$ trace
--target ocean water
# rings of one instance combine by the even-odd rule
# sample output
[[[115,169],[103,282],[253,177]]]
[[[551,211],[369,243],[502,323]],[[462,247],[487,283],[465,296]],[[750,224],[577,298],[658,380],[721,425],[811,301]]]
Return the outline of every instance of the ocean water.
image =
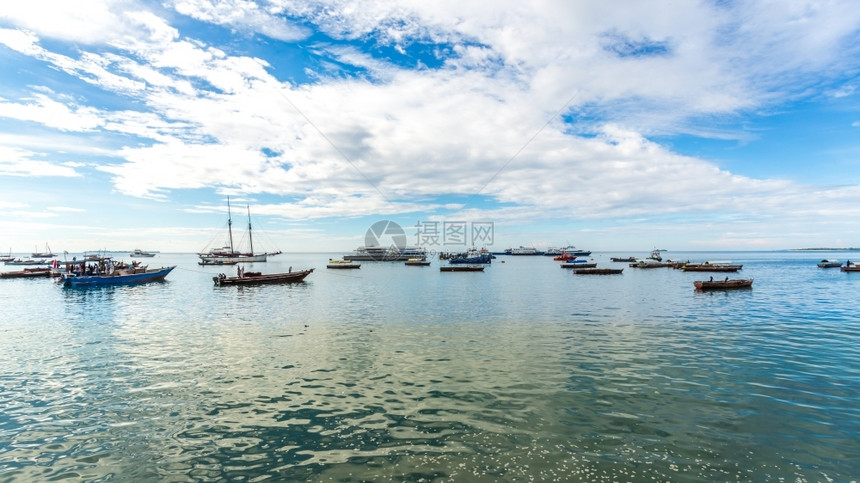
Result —
[[[728,260],[745,265],[733,278],[755,278],[751,290],[699,293],[692,282],[712,275],[669,269],[625,269],[623,275],[576,276],[547,257],[499,257],[481,273],[440,273],[437,267],[409,267],[393,262],[363,262],[360,270],[327,270],[326,260],[343,254],[284,254],[246,269],[274,272],[316,267],[302,284],[247,287],[214,287],[210,278],[226,268],[198,267],[194,254],[160,254],[147,262],[152,266],[178,265],[163,283],[82,289],[64,288],[47,280],[0,280],[0,482],[13,481],[512,481],[858,481],[860,469],[860,274],[815,267],[820,258],[860,258],[858,252],[665,252],[670,259]],[[642,253],[594,253],[598,266],[628,267],[608,258]]]

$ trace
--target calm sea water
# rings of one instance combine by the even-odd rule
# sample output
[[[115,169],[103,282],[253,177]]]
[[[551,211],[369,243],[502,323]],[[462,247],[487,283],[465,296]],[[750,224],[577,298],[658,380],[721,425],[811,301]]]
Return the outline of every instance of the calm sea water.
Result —
[[[857,481],[860,472],[860,274],[815,267],[820,258],[860,258],[860,253],[794,252],[664,253],[673,259],[730,260],[745,266],[734,278],[756,278],[751,291],[696,293],[692,281],[710,276],[669,269],[627,269],[617,276],[576,276],[547,257],[501,257],[482,273],[439,273],[437,260],[432,267],[407,267],[399,263],[364,262],[360,270],[326,270],[326,259],[342,254],[285,254],[247,269],[271,272],[316,267],[303,284],[248,287],[214,287],[210,278],[222,269],[197,266],[194,254],[158,254],[149,265],[179,265],[165,282],[125,287],[67,289],[46,280],[0,280],[0,481],[529,481]],[[627,267],[608,260],[631,253],[600,253],[593,256],[600,266]]]

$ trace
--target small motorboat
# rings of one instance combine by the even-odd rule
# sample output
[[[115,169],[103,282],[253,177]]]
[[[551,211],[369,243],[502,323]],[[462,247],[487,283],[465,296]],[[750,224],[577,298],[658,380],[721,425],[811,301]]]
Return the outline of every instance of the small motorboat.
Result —
[[[734,279],[714,280],[711,277],[711,280],[703,281],[695,281],[694,284],[696,290],[727,290],[751,288],[754,279]]]

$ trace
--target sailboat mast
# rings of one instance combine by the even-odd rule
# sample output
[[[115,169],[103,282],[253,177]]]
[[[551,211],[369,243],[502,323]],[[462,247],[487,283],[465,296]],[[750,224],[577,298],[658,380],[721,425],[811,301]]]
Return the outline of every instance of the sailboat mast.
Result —
[[[253,240],[252,236],[251,223],[250,210],[249,205],[247,205],[248,219],[248,231],[250,246],[250,252],[252,256],[254,255]]]
[[[234,252],[233,238],[232,231],[232,221],[231,214],[229,196],[228,199],[228,226],[229,240],[231,256]]]

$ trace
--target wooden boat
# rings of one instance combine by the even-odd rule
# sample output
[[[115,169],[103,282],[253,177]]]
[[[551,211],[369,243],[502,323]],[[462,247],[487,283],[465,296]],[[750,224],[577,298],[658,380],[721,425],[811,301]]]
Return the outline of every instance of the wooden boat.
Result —
[[[650,258],[645,260],[639,260],[638,262],[629,264],[629,267],[634,268],[648,269],[655,268],[662,268],[673,267],[674,263],[670,262],[664,263]]]
[[[841,267],[842,263],[838,260],[832,259],[823,259],[816,265],[820,268],[836,268]]]
[[[727,290],[751,288],[754,279],[729,279],[727,278],[723,280],[694,281],[695,290]]]
[[[562,268],[581,269],[594,268],[598,265],[595,263],[590,263],[585,261],[577,262],[573,261],[573,262],[560,263],[562,264],[558,265]]]
[[[403,263],[408,266],[428,266],[432,263],[431,262],[425,259],[410,259]]]
[[[332,269],[356,269],[360,268],[361,264],[348,260],[339,260],[329,259],[327,266],[327,268]]]
[[[47,242],[46,241],[45,247],[45,251],[41,252],[37,251],[32,252],[31,257],[34,258],[51,258],[56,256],[51,250]]]
[[[0,278],[28,278],[51,277],[51,268],[47,267],[39,267],[37,268],[27,268],[19,271],[15,271],[5,272],[0,273]]]
[[[638,261],[638,257],[623,257],[625,258],[617,257],[612,257],[609,259],[613,262],[618,262],[633,263]]]
[[[315,269],[310,269],[293,272],[293,271],[284,273],[264,274],[260,272],[244,272],[241,277],[227,277],[224,273],[212,278],[215,286],[236,285],[278,284],[281,283],[292,283],[301,282]]]
[[[250,210],[249,206],[247,207],[248,217],[248,225],[247,236],[251,250],[245,252],[235,249],[233,241],[231,205],[228,197],[227,203],[228,207],[228,244],[219,248],[214,248],[204,253],[197,253],[202,262],[201,265],[214,265],[217,261],[242,263],[251,262],[266,262],[268,256],[272,256],[282,253],[279,251],[268,253],[260,253],[254,251]]]
[[[70,287],[81,287],[111,285],[126,285],[160,281],[164,279],[176,266],[171,266],[154,269],[149,269],[146,267],[139,267],[128,269],[118,269],[111,273],[103,273],[90,275],[82,274],[78,272],[67,271],[61,274],[63,286]]]
[[[844,272],[860,272],[860,266],[858,266],[852,262],[849,261],[845,266],[841,266],[841,271]]]
[[[18,258],[13,260],[4,262],[5,265],[46,265],[52,263],[46,259],[40,259],[26,258],[22,259]]]
[[[198,263],[198,265],[205,266],[210,266],[231,265],[235,265],[240,262],[236,260],[230,259],[202,259]]]
[[[439,271],[446,272],[465,272],[484,271],[484,266],[460,265],[449,265],[447,266],[441,266]]]
[[[574,269],[572,273],[580,275],[600,275],[621,274],[623,271],[623,269],[601,268],[582,268],[580,269]]]
[[[718,261],[720,262],[712,261],[708,261],[698,264],[685,264],[681,266],[682,271],[701,272],[736,272],[742,268],[742,265],[735,265],[730,262]]]

